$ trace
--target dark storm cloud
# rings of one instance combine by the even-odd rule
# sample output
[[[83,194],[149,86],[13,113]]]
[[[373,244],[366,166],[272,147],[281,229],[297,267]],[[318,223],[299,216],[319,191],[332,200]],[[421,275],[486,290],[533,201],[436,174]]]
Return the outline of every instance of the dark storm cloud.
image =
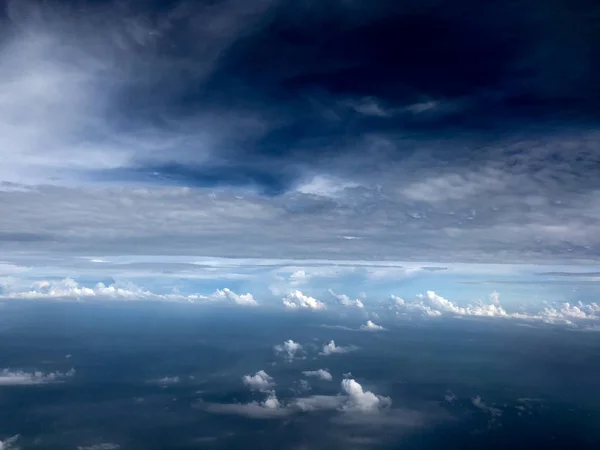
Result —
[[[596,261],[599,247],[600,201],[597,70],[600,48],[597,7],[593,2],[557,0],[540,2],[356,1],[225,0],[205,2],[7,2],[0,70],[0,193],[3,214],[0,231],[11,249],[37,248],[118,253],[132,247],[144,252],[266,257],[271,256],[428,260],[433,262],[563,260]]]
[[[92,35],[111,18],[124,23],[126,32],[112,31],[113,56],[128,69],[124,82],[113,83],[109,125],[140,137],[140,128],[158,134],[179,137],[177,142],[142,147],[118,166],[94,175],[95,179],[198,186],[258,186],[264,193],[279,194],[295,187],[299,180],[321,171],[364,177],[405,164],[407,159],[462,167],[465,161],[476,160],[481,165],[513,156],[497,149],[491,154],[479,151],[482,145],[535,138],[567,127],[573,133],[595,126],[600,91],[596,82],[600,48],[599,7],[590,1],[514,2],[437,1],[348,1],[298,2],[274,0],[246,3],[234,0],[211,2],[129,2],[126,7],[100,1],[69,10],[69,19],[77,21],[89,10],[85,34]],[[565,149],[557,149],[542,165],[559,163]],[[530,170],[528,149],[523,149],[525,170]],[[591,149],[591,159],[598,160],[598,152]]]

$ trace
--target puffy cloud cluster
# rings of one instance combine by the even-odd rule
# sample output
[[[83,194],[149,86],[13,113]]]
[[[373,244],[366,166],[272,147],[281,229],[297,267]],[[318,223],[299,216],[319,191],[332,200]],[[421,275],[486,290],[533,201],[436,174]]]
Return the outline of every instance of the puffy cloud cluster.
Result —
[[[12,371],[8,369],[4,369],[0,371],[0,386],[17,385],[33,385],[51,383],[60,382],[75,375],[75,369],[71,369],[66,372],[53,372],[45,373],[40,371],[30,372],[25,372],[20,370],[16,371]]]
[[[378,396],[370,391],[364,391],[361,385],[353,379],[344,379],[341,383],[342,390],[348,395],[348,399],[342,408],[347,411],[352,411],[356,410],[360,411],[369,412],[377,411],[383,408],[389,407],[391,404],[391,399],[387,397]]]
[[[218,290],[213,293],[212,297],[219,300],[227,300],[234,303],[238,305],[249,306],[257,306],[258,302],[254,298],[252,294],[248,293],[239,295],[227,288],[222,289],[224,290]]]
[[[328,370],[324,369],[317,369],[319,370],[309,371],[302,371],[303,375],[310,377],[316,377],[322,380],[327,381],[332,381],[333,378],[331,374]]]
[[[596,303],[586,304],[579,302],[575,305],[573,305],[567,302],[557,306],[557,308],[550,307],[543,310],[540,314],[541,319],[548,323],[561,322],[571,323],[574,320],[600,320],[600,305]]]
[[[83,286],[71,278],[66,278],[59,280],[46,280],[34,282],[28,289],[24,290],[15,289],[14,286],[3,286],[1,298],[14,299],[81,299],[85,298],[92,299],[137,300],[167,301],[176,302],[190,302],[225,301],[239,305],[254,306],[258,304],[250,293],[239,295],[229,289],[217,290],[212,294],[208,295],[194,294],[186,295],[179,293],[159,294],[144,289],[129,285],[121,287],[114,284],[110,285],[98,283],[92,287]]]
[[[265,392],[270,391],[274,386],[274,382],[272,377],[267,374],[264,370],[260,370],[253,375],[245,375],[242,379],[243,383],[252,390],[256,391]]]
[[[287,360],[292,361],[296,356],[298,352],[302,351],[302,345],[290,339],[286,341],[281,345],[276,345],[274,348],[276,353],[283,354]]]
[[[364,308],[364,306],[363,302],[359,299],[353,299],[355,300],[350,299],[347,295],[343,294],[338,294],[333,291],[334,290],[329,289],[330,294],[334,296],[339,302],[341,304],[344,306],[351,307],[355,307],[360,309]]]
[[[287,308],[294,309],[303,309],[322,310],[326,308],[325,304],[314,298],[303,294],[300,290],[295,290],[288,293],[282,300],[283,305]]]
[[[334,341],[335,340],[331,340],[329,343],[324,345],[322,351],[318,354],[328,356],[334,354],[342,354],[354,350],[354,347],[348,346],[347,347],[337,346]]]
[[[361,325],[360,329],[364,331],[381,331],[386,329],[382,326],[375,324],[373,321],[369,320],[365,324]]]
[[[341,384],[341,393],[336,395],[318,395],[295,398],[287,402],[281,402],[274,391],[267,389],[253,389],[266,393],[267,397],[262,401],[254,401],[242,404],[218,404],[201,402],[198,406],[210,412],[225,414],[232,414],[241,415],[252,418],[282,418],[299,412],[330,411],[336,410],[343,413],[353,413],[357,414],[368,413],[376,413],[391,406],[391,398],[377,395],[370,391],[366,390],[354,379],[344,379]],[[258,384],[266,382],[270,383],[273,379],[260,370],[254,377],[244,376],[244,383],[248,386],[247,379],[254,379]],[[303,374],[328,374],[325,370],[311,371]],[[267,387],[266,383],[262,387]]]
[[[509,313],[500,305],[499,295],[496,291],[492,293],[488,304],[480,302],[474,305],[460,306],[430,290],[417,296],[417,301],[410,302],[396,296],[392,295],[391,300],[396,308],[408,311],[417,312],[430,317],[440,316],[446,314],[461,316],[494,317],[538,321],[542,321],[546,323],[559,323],[572,324],[576,321],[595,320],[600,320],[600,305],[596,303],[585,304],[580,301],[576,304],[564,303],[551,307],[546,307],[541,311],[533,313],[525,313],[521,312]]]

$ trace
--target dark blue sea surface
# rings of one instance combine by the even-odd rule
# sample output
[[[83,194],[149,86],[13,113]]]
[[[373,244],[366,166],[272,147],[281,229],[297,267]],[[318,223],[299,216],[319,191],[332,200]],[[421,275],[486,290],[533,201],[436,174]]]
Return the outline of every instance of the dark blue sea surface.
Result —
[[[122,449],[143,450],[166,449],[339,449],[354,448],[393,449],[600,449],[600,334],[547,325],[534,327],[503,320],[409,320],[380,318],[386,330],[379,332],[358,331],[360,322],[320,312],[304,313],[191,305],[139,303],[50,303],[21,301],[4,303],[0,311],[0,373],[59,373],[57,379],[33,383],[0,383],[0,440],[20,435],[11,448],[32,449]],[[266,393],[250,391],[241,378],[264,369],[273,379],[275,392],[283,409],[300,397],[339,395],[343,374],[356,380],[364,389],[393,400],[390,410],[359,416],[335,410],[304,412],[296,411],[273,417],[255,417],[242,413],[222,413],[205,405],[231,405],[265,401]],[[291,362],[275,352],[273,347],[290,338],[304,347]],[[320,355],[323,346],[332,340],[352,350],[342,354]],[[333,377],[332,382],[302,375],[302,371],[328,369]]]

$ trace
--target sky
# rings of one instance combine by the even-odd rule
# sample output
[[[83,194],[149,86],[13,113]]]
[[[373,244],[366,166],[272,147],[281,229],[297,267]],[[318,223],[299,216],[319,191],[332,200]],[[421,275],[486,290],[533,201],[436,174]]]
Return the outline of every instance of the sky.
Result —
[[[5,0],[0,19],[0,296],[5,299],[42,298],[140,298],[175,301],[225,301],[242,306],[266,304],[291,309],[287,304],[356,307],[357,303],[399,305],[395,298],[458,314],[473,310],[444,309],[432,294],[460,305],[493,304],[498,295],[516,313],[548,318],[539,312],[551,307],[566,320],[580,313],[597,318],[597,284],[600,277],[600,179],[599,112],[600,6],[592,0],[553,0],[546,2],[407,0],[400,2],[350,0],[78,1]]]

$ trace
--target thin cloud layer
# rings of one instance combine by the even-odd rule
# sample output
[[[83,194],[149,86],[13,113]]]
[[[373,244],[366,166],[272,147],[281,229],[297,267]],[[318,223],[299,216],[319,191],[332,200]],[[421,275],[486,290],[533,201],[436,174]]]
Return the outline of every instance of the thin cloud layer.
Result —
[[[4,369],[0,371],[0,386],[19,386],[58,383],[63,382],[75,375],[75,369],[71,369],[64,373],[59,371],[46,373],[41,371],[27,372],[20,370]]]
[[[498,2],[469,2],[459,7],[414,9],[392,4],[337,2],[329,8],[275,0],[195,2],[175,1],[156,9],[152,2],[90,2],[67,6],[58,1],[10,0],[1,21],[0,78],[0,202],[3,206],[0,233],[3,249],[42,256],[134,254],[357,260],[378,254],[378,259],[483,262],[595,264],[598,260],[600,217],[597,132],[599,94],[591,63],[600,52],[599,33],[588,18],[597,15],[592,1],[573,10],[562,0],[551,5],[523,4],[506,14]],[[281,40],[281,29],[298,38]],[[556,35],[570,45],[556,45]],[[358,308],[360,300],[347,300]]]
[[[1,292],[0,299],[103,299],[126,300],[143,300],[181,302],[193,303],[198,302],[220,301],[245,306],[254,306],[259,305],[250,293],[239,295],[226,288],[222,290],[216,290],[213,294],[207,295],[194,294],[186,295],[178,293],[160,294],[130,285],[122,287],[113,284],[108,286],[103,283],[98,283],[91,287],[84,286],[72,279],[67,278],[60,280],[52,280],[36,281],[28,289],[20,289],[0,282]]]
[[[305,376],[310,377],[315,377],[325,381],[332,381],[333,379],[332,375],[328,370],[324,369],[317,369],[319,370],[308,371],[304,371],[301,373]]]

